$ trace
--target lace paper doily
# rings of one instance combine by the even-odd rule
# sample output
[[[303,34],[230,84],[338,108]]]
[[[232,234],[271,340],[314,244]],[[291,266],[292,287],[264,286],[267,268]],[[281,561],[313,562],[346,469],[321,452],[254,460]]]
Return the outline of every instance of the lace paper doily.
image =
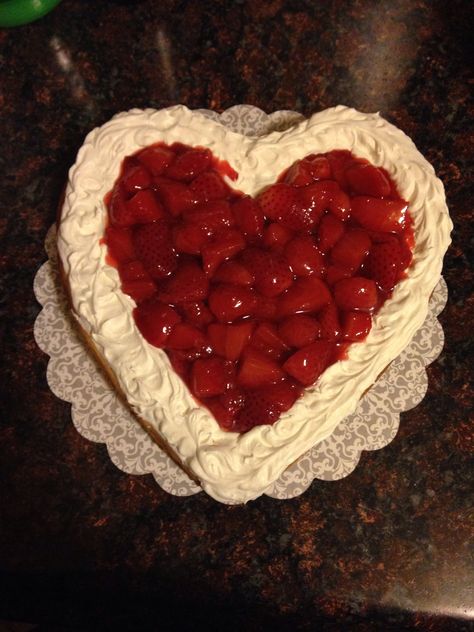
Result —
[[[39,270],[34,281],[35,296],[43,308],[36,319],[34,332],[37,344],[50,357],[47,372],[49,386],[55,395],[72,404],[72,419],[79,433],[89,440],[106,444],[111,459],[116,466],[130,474],[151,473],[162,488],[171,494],[185,496],[202,491],[153,441],[138,423],[119,397],[77,333],[66,297],[59,278],[56,245],[56,229],[53,225],[47,235],[45,246],[49,259]],[[346,476],[356,467],[362,451],[380,449],[389,443],[397,433],[400,413],[414,407],[423,399],[428,385],[425,367],[437,358],[443,348],[444,334],[437,317],[447,302],[447,287],[442,277],[431,297],[428,316],[408,347],[393,362],[361,400],[356,411],[341,422],[331,436],[311,449],[286,470],[266,491],[267,495],[280,499],[292,498],[304,492],[314,479],[337,480]],[[287,127],[303,117],[295,112],[281,111],[268,115],[253,106],[235,106],[221,114],[201,109],[203,114],[221,122],[235,131],[246,134],[262,134]]]

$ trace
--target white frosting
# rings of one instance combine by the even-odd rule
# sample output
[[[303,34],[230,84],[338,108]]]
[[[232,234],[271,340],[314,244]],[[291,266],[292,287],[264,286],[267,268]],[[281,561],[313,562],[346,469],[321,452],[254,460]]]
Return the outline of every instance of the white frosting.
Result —
[[[258,497],[299,456],[329,435],[343,418],[355,409],[360,398],[390,362],[403,350],[426,317],[429,298],[440,276],[443,256],[449,244],[452,225],[446,205],[443,186],[428,163],[405,134],[376,114],[366,114],[340,106],[323,111],[283,132],[274,132],[264,137],[246,137],[232,132],[220,124],[181,105],[162,110],[134,110],[120,114],[88,135],[70,171],[58,239],[59,253],[70,284],[74,313],[114,373],[132,408],[162,436],[199,480],[207,493],[222,502],[239,503]],[[105,195],[113,186],[125,156],[158,141],[182,143],[209,147],[215,156],[228,162],[239,175],[233,186],[252,195],[274,181],[279,174],[296,160],[310,153],[346,149],[386,169],[395,182],[402,197],[409,201],[415,232],[414,259],[407,278],[401,281],[375,318],[372,329],[365,342],[351,345],[348,359],[332,365],[314,386],[306,390],[302,398],[272,426],[259,426],[242,435],[222,431],[207,409],[198,405],[182,381],[174,372],[165,353],[147,343],[137,329],[132,315],[134,301],[122,293],[117,271],[106,263],[106,247],[100,243],[106,223]]]

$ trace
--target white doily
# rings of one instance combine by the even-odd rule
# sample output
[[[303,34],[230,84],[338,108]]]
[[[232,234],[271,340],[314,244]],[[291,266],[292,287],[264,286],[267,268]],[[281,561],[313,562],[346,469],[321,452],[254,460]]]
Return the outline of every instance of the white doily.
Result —
[[[117,467],[130,474],[151,473],[162,488],[171,494],[186,496],[202,491],[153,441],[122,402],[76,331],[65,294],[59,278],[56,248],[56,229],[53,225],[47,235],[45,246],[49,259],[39,270],[34,281],[35,296],[43,308],[36,319],[34,333],[38,345],[50,358],[47,371],[48,385],[58,397],[72,404],[72,419],[79,433],[91,441],[106,443],[110,458]],[[425,367],[435,360],[443,348],[444,334],[437,317],[447,302],[447,286],[441,277],[430,301],[430,310],[425,322],[410,344],[363,397],[354,413],[343,420],[329,438],[314,447],[284,472],[280,478],[267,489],[266,494],[277,499],[293,498],[304,492],[314,479],[335,480],[345,477],[356,467],[362,451],[380,449],[389,443],[397,433],[400,413],[417,405],[424,397],[428,385]],[[268,115],[253,106],[234,106],[221,115],[204,109],[200,111],[242,134],[263,134],[275,129],[281,129],[303,117],[295,112],[283,111]]]

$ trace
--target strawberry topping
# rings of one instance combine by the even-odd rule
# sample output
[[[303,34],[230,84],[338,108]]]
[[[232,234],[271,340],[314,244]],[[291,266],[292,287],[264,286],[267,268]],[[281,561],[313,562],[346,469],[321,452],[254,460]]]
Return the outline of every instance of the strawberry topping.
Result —
[[[226,431],[246,432],[257,425],[275,423],[332,363],[343,359],[347,345],[361,343],[371,331],[373,314],[379,310],[411,263],[413,238],[407,203],[400,197],[387,172],[344,150],[308,155],[288,167],[275,184],[268,186],[254,198],[235,190],[227,183],[238,176],[227,163],[217,160],[207,148],[191,147],[177,143],[169,146],[158,143],[124,159],[119,177],[105,200],[110,218],[103,241],[107,248],[107,262],[118,269],[123,291],[135,301],[134,320],[147,343],[165,350],[177,374]]]

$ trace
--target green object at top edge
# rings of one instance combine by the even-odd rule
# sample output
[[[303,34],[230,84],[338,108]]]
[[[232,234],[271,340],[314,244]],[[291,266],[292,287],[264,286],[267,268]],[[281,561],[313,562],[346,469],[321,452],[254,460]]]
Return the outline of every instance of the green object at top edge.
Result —
[[[0,27],[9,27],[22,25],[37,20],[53,9],[62,0],[0,0]]]

